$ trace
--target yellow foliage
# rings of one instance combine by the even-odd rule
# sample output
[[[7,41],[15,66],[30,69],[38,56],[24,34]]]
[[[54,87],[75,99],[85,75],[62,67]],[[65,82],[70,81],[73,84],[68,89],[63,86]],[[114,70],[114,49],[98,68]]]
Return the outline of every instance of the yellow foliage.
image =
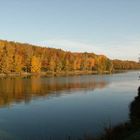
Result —
[[[15,55],[14,62],[14,68],[15,72],[21,72],[22,66],[22,57],[19,55]]]
[[[35,56],[34,55],[31,59],[31,72],[34,73],[39,73],[41,69],[41,63],[40,58],[39,58]]]

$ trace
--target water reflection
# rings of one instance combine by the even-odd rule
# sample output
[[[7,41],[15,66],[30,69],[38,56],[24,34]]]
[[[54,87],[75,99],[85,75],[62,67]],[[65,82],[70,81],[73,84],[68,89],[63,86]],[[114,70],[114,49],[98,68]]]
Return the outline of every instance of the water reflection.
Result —
[[[105,126],[111,121],[112,127],[123,122],[126,122],[129,118],[129,110],[128,106],[133,99],[135,95],[135,91],[139,83],[136,72],[131,72],[129,73],[118,74],[108,75],[91,75],[85,76],[63,77],[49,77],[51,78],[42,77],[8,78],[0,79],[0,105],[5,107],[0,107],[0,139],[15,140],[25,140],[30,139],[30,140],[50,138],[50,137],[55,140],[62,139],[60,140],[65,140],[67,135],[73,138],[82,138],[84,134],[92,134],[95,136],[100,135],[103,131]],[[24,102],[28,102],[30,104],[24,104]],[[15,106],[9,107],[11,104]]]
[[[17,103],[20,102],[24,101],[25,103],[29,102],[28,103],[33,99],[39,97],[47,96],[48,97],[54,96],[58,96],[62,95],[63,91],[67,91],[86,90],[93,90],[97,88],[99,88],[100,89],[105,87],[108,83],[108,81],[102,78],[90,78],[89,76],[81,77],[83,76],[69,77],[56,77],[48,78],[36,76],[32,77],[25,77],[5,78],[1,78],[0,81],[0,106],[9,105],[15,102]],[[65,92],[68,93],[73,93],[71,92]]]

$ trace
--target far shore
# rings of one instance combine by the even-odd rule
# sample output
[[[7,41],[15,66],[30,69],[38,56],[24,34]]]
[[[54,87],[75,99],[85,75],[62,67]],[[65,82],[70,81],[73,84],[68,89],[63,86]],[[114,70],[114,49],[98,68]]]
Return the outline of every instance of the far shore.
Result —
[[[48,77],[59,76],[68,76],[83,75],[96,75],[107,74],[122,73],[130,71],[135,71],[133,70],[116,70],[112,72],[106,71],[102,72],[102,73],[97,72],[99,71],[68,71],[54,72],[50,71],[37,73],[31,73],[27,72],[13,73],[15,72],[11,73],[0,73],[0,78],[3,77],[19,77],[34,76],[44,76]]]

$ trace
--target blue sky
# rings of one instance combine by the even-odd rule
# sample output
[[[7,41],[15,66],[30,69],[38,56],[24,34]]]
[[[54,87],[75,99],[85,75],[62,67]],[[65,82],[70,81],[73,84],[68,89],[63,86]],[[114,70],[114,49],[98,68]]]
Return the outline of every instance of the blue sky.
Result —
[[[100,54],[104,54],[111,58],[126,59],[133,60],[137,60],[138,55],[140,51],[140,0],[0,0],[0,39],[10,40],[31,43],[46,46],[58,48],[75,52],[75,51],[88,52],[94,52]]]

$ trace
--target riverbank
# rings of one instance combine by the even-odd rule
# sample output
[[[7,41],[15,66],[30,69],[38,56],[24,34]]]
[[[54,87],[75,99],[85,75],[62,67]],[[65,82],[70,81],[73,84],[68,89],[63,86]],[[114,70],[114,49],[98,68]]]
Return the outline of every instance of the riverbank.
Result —
[[[33,73],[24,72],[18,73],[10,73],[6,74],[2,73],[1,72],[0,77],[12,77],[27,76],[36,76],[36,75],[40,76],[44,76],[48,77],[53,76],[65,76],[80,75],[85,75],[94,74],[98,74],[98,72],[96,71],[64,71],[58,72],[46,71],[48,72]],[[110,74],[108,73],[110,72],[107,71],[103,72],[103,74]]]
[[[12,72],[14,73],[10,73],[4,74],[6,73],[0,73],[0,78],[3,77],[20,77],[24,76],[22,77],[31,76],[43,76],[47,77],[56,76],[68,76],[83,75],[91,75],[106,74],[121,73],[123,73],[128,71],[130,70],[116,70],[112,72],[106,71],[105,71],[101,73],[100,73],[97,71],[88,71],[84,70],[86,71],[66,71],[54,72],[50,71],[37,73],[33,73],[25,72],[16,73]]]

